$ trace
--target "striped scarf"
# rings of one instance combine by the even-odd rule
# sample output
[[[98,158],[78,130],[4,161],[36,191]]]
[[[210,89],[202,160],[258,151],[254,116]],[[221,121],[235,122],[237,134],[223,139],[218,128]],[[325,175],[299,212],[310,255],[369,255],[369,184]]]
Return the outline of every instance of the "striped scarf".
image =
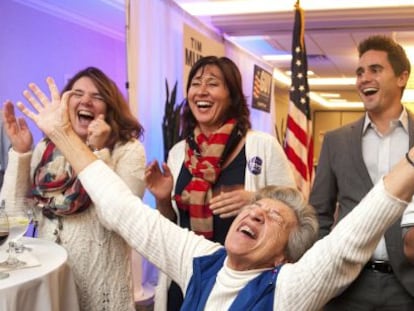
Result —
[[[42,207],[42,211],[44,215],[50,218],[57,216],[69,215],[81,212],[87,209],[91,205],[91,200],[87,193],[74,173],[73,169],[56,148],[54,144],[48,140],[46,144],[46,148],[43,154],[40,162],[35,170],[33,183],[31,191],[37,205]]]
[[[237,131],[235,119],[230,119],[220,128],[209,137],[205,136],[197,126],[194,130],[194,133],[187,138],[184,164],[191,174],[192,178],[181,194],[175,195],[175,199],[179,208],[189,212],[191,230],[198,234],[202,235],[209,239],[213,239],[213,214],[209,207],[209,202],[212,195],[212,187],[217,180],[221,172],[222,164],[226,157],[240,141],[242,135]]]

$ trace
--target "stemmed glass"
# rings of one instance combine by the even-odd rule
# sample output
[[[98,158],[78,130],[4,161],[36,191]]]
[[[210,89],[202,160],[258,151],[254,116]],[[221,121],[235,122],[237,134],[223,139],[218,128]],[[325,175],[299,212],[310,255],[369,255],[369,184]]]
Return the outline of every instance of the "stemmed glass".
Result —
[[[16,257],[15,246],[16,241],[23,236],[26,231],[28,227],[30,222],[30,218],[28,212],[26,202],[16,206],[9,210],[5,211],[7,215],[9,228],[9,235],[8,239],[9,243],[8,252],[8,257],[6,261],[0,263],[0,268],[18,268],[27,264]]]
[[[25,208],[27,212],[29,219],[29,227],[28,225],[27,230],[24,234],[24,236],[35,237],[37,236],[38,218],[37,212],[35,207],[34,206],[34,202],[32,199],[26,198],[24,202]],[[19,239],[15,239],[15,252],[17,253],[21,253],[25,251],[25,250],[29,251],[33,250],[29,247],[25,246],[21,240],[21,235]]]
[[[9,235],[9,226],[7,214],[6,214],[4,209],[4,205],[2,203],[2,205],[0,208],[0,246],[4,244],[7,240]],[[4,272],[0,272],[0,279],[4,279],[8,277],[9,277],[9,273]]]

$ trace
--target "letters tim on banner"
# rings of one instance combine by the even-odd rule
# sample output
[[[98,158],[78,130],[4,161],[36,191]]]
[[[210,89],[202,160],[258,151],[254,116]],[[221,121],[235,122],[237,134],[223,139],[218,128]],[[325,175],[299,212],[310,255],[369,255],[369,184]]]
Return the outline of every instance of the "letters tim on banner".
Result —
[[[271,98],[272,84],[272,75],[271,73],[256,65],[254,67],[254,73],[252,97],[252,107],[256,109],[262,110],[270,113]]]
[[[183,33],[184,37],[183,39],[184,47],[184,66],[183,75],[184,95],[187,82],[187,78],[190,70],[196,61],[202,57],[207,56],[214,55],[220,57],[225,55],[225,49],[224,44],[212,38],[207,37],[196,30],[185,24],[184,25]]]

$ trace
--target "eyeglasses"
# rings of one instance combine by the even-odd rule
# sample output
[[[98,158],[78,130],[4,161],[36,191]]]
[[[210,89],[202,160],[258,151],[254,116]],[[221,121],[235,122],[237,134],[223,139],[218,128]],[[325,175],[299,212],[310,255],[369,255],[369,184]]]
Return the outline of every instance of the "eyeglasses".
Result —
[[[248,205],[244,207],[244,210],[251,211],[259,208],[265,212],[270,219],[280,225],[282,225],[286,222],[285,221],[277,209],[266,206],[264,206],[258,202],[254,202],[254,203]]]

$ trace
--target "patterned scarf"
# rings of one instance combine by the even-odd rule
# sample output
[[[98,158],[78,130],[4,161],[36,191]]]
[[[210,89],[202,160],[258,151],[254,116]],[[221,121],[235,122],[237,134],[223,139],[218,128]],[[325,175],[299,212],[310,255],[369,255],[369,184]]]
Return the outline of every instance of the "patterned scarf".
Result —
[[[209,201],[212,195],[212,188],[221,173],[222,165],[227,156],[241,140],[242,136],[238,130],[234,119],[230,119],[220,128],[209,137],[205,136],[197,126],[194,130],[194,133],[187,138],[186,147],[186,152],[184,164],[191,174],[192,178],[181,194],[175,195],[175,199],[179,208],[189,212],[191,229],[196,233],[204,236],[209,239],[213,239],[213,215],[209,207]]]
[[[45,216],[52,218],[59,216],[69,215],[82,212],[90,206],[91,200],[80,182],[74,174],[73,170],[51,141],[47,141],[45,150],[34,174],[34,179],[31,191],[37,205],[42,207],[42,211]],[[51,194],[58,191],[61,193],[57,195]]]

